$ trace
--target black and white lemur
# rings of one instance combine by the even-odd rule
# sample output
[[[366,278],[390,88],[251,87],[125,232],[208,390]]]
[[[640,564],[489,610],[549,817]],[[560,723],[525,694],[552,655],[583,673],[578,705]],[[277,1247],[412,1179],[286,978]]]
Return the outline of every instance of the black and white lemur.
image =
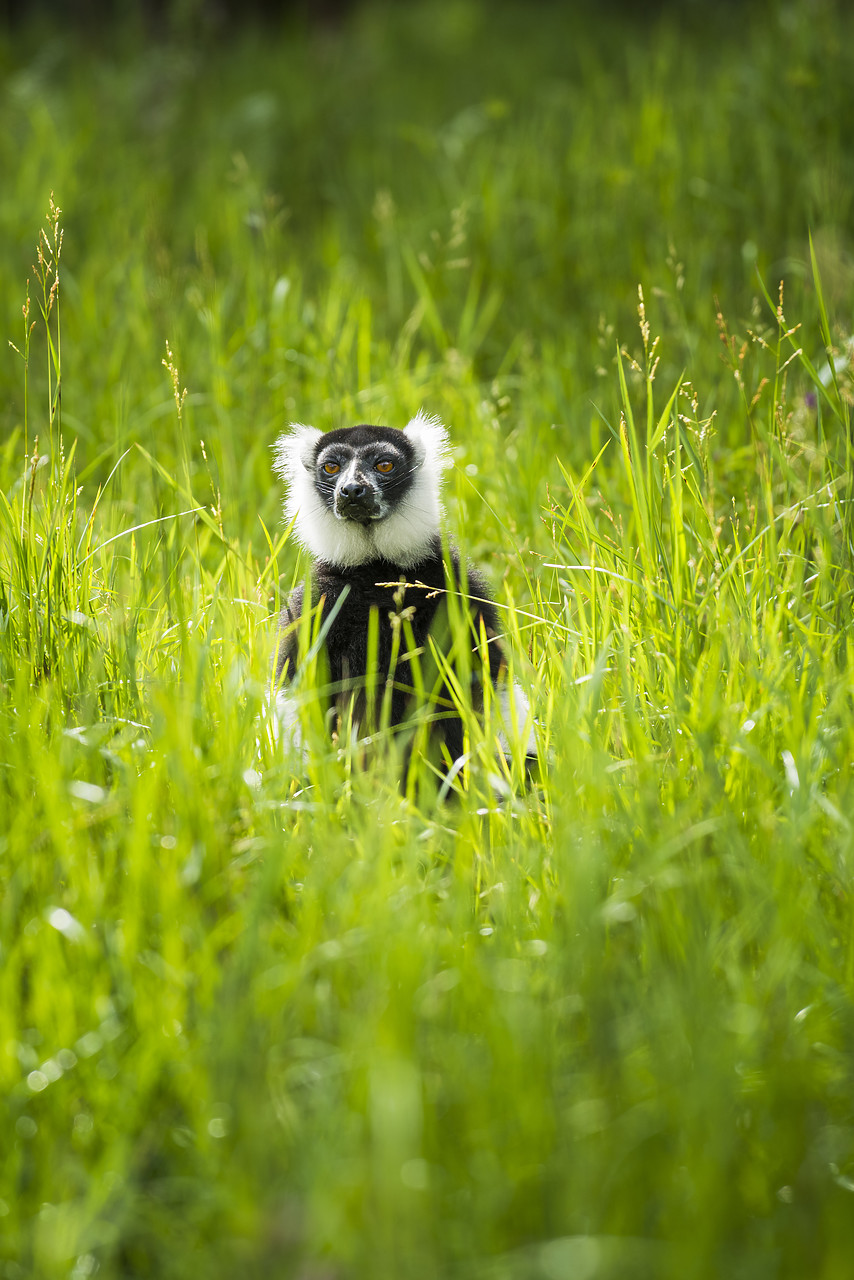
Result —
[[[441,530],[441,476],[450,459],[447,429],[438,420],[419,413],[404,429],[363,425],[323,432],[310,426],[294,425],[275,444],[275,469],[287,486],[284,512],[298,539],[312,556],[310,603],[298,586],[281,613],[275,671],[278,716],[283,725],[295,725],[287,687],[301,666],[300,638],[309,630],[299,624],[305,610],[321,605],[330,691],[329,708],[342,708],[342,695],[357,698],[354,722],[373,718],[364,705],[366,683],[375,689],[378,705],[392,676],[391,697],[386,711],[390,725],[403,725],[415,701],[408,643],[401,631],[401,619],[406,617],[417,652],[429,659],[429,636],[453,662],[447,616],[450,593],[468,613],[470,665],[473,705],[481,701],[480,680],[485,667],[497,693],[505,734],[522,734],[528,755],[535,753],[526,701],[520,689],[501,679],[505,660],[500,641],[497,610],[480,575],[462,565],[455,549],[443,552]],[[441,676],[435,707],[435,730],[453,762],[463,752],[463,728]],[[378,621],[371,640],[371,614],[375,609]],[[485,636],[487,664],[480,657]]]

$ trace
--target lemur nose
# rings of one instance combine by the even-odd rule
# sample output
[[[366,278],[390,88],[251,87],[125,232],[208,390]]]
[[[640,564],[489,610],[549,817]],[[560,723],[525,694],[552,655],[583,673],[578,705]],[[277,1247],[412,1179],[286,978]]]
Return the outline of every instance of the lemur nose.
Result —
[[[367,496],[368,490],[368,486],[363,482],[355,479],[342,484],[339,491],[340,496],[349,500],[359,500]]]

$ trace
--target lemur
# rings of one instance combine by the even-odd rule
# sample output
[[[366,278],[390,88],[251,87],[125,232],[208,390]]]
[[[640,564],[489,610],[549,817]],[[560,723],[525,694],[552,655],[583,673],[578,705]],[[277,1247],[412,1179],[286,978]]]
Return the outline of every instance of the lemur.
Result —
[[[392,676],[389,723],[401,726],[414,702],[408,642],[401,631],[401,617],[408,619],[416,651],[429,657],[429,635],[440,647],[447,638],[447,595],[459,597],[469,616],[473,703],[478,706],[482,633],[485,637],[489,679],[498,692],[506,730],[530,733],[525,697],[515,685],[509,692],[501,678],[505,660],[500,641],[497,610],[480,575],[463,565],[453,547],[443,555],[441,477],[450,460],[448,433],[439,420],[419,413],[404,429],[362,425],[322,432],[311,426],[295,425],[276,442],[274,467],[287,486],[285,514],[302,546],[313,556],[310,603],[305,601],[303,587],[297,587],[281,612],[275,670],[278,712],[283,721],[293,723],[286,686],[306,656],[300,652],[300,621],[306,608],[322,607],[321,624],[330,682],[330,707],[340,706],[341,690],[363,700],[354,719],[362,719],[369,664],[375,660],[377,702],[381,700],[388,674]],[[437,697],[436,728],[452,762],[463,753],[463,727],[445,687]],[[373,654],[369,640],[371,612],[378,615]],[[530,738],[525,751],[535,752]]]

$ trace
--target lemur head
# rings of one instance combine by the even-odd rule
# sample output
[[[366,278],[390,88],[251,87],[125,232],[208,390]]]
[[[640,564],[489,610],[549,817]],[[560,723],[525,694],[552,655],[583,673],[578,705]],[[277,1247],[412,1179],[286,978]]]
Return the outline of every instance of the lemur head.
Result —
[[[323,432],[300,424],[281,436],[275,446],[275,469],[288,485],[284,511],[302,544],[317,558],[335,566],[350,567],[380,558],[407,569],[424,556],[440,525],[442,511],[440,493],[442,471],[449,461],[448,433],[439,420],[419,414],[403,429],[363,425]]]

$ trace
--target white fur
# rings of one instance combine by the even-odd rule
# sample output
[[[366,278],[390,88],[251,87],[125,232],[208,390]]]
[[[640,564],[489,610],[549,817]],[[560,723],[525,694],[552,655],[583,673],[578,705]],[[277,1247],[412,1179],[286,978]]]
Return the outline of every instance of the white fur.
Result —
[[[526,756],[532,757],[537,755],[537,747],[533,721],[527,696],[516,682],[509,687],[505,683],[498,688],[498,701],[500,721],[504,729],[499,734],[499,742],[504,754],[511,755],[510,742],[524,744],[523,749]]]
[[[304,750],[298,708],[294,700],[285,689],[279,689],[275,695],[271,720],[271,730],[274,743],[278,744],[280,740],[286,752],[294,751],[304,755]]]
[[[420,410],[404,429],[415,451],[415,475],[407,495],[388,517],[365,526],[352,521],[340,520],[325,506],[316,488],[312,457],[322,433],[314,427],[296,424],[276,442],[274,468],[286,483],[285,514],[288,523],[293,522],[297,538],[316,558],[339,567],[352,567],[380,557],[404,568],[412,567],[424,556],[432,538],[439,530],[443,512],[440,496],[442,473],[450,461],[448,433],[438,418],[425,416]]]

